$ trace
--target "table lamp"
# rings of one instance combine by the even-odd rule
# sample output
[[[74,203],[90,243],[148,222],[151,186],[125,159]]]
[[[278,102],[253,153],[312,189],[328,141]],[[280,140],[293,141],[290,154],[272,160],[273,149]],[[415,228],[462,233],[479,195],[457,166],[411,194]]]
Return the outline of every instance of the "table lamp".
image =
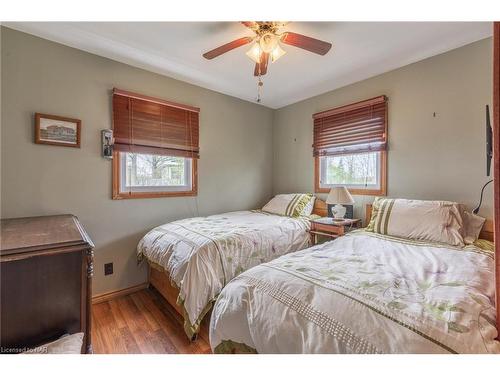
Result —
[[[338,187],[333,187],[330,191],[325,203],[331,204],[335,205],[331,208],[333,216],[333,220],[339,221],[343,220],[346,213],[346,208],[342,205],[351,205],[355,203],[354,199],[349,192],[346,187],[342,186]]]

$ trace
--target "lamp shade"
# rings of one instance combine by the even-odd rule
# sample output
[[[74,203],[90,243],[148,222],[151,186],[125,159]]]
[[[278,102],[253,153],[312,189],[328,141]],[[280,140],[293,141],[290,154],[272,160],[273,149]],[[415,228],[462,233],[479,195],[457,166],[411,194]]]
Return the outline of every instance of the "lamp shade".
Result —
[[[250,50],[246,52],[246,55],[250,58],[257,63],[260,63],[261,55],[261,48],[259,44],[260,43],[254,43]]]
[[[271,60],[273,63],[275,62],[281,57],[286,54],[286,51],[285,51],[281,48],[279,44],[273,49],[273,50],[271,53]]]
[[[346,187],[342,186],[340,187],[333,187],[330,191],[328,196],[326,200],[326,203],[330,204],[351,205],[355,203],[355,202],[352,196],[349,192]]]

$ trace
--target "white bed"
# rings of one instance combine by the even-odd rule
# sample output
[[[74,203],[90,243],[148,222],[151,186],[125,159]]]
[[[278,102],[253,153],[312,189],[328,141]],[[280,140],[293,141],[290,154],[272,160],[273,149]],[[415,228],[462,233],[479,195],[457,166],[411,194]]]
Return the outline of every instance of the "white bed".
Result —
[[[496,341],[494,268],[493,253],[471,245],[462,248],[434,243],[405,240],[359,230],[333,241],[282,257],[244,272],[229,283],[219,296],[214,306],[210,326],[210,343],[214,353],[237,353],[246,352],[269,353],[500,353],[500,342]]]
[[[198,333],[201,321],[224,286],[233,278],[244,271],[285,254],[306,248],[310,245],[309,230],[309,219],[305,217],[294,218],[266,213],[261,211],[240,211],[205,217],[199,217],[176,221],[155,228],[145,235],[138,245],[138,255],[140,260],[146,258],[152,267],[151,282],[177,310],[184,315],[186,334],[192,338]]]

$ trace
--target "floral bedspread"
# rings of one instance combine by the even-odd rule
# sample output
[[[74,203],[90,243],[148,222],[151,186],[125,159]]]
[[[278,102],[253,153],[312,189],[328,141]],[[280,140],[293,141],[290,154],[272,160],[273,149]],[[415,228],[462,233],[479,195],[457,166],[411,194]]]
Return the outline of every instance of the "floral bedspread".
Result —
[[[186,333],[191,337],[198,332],[200,322],[216,297],[228,282],[242,272],[262,263],[269,261],[287,253],[303,249],[309,246],[309,220],[305,218],[293,218],[265,213],[258,211],[240,211],[205,217],[197,217],[172,222],[153,229],[142,238],[137,247],[139,261],[145,258],[154,266],[159,267],[168,272],[173,283],[180,289],[178,303],[183,307]]]
[[[495,324],[493,254],[474,246],[459,248],[433,243],[411,241],[360,231],[355,231],[336,240],[305,250],[284,256],[269,263],[258,266],[242,274],[229,283],[219,296],[213,310],[210,331],[211,347],[216,352],[303,353],[500,353],[500,342],[493,340],[497,335]]]

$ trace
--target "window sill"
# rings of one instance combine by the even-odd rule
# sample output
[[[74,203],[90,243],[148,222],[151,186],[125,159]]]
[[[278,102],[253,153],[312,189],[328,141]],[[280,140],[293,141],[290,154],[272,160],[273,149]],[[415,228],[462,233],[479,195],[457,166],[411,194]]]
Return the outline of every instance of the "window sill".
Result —
[[[112,200],[131,199],[155,198],[170,197],[178,197],[193,196],[197,196],[197,191],[193,190],[194,191],[186,191],[164,192],[133,192],[129,193],[125,192],[114,194],[113,193]]]

